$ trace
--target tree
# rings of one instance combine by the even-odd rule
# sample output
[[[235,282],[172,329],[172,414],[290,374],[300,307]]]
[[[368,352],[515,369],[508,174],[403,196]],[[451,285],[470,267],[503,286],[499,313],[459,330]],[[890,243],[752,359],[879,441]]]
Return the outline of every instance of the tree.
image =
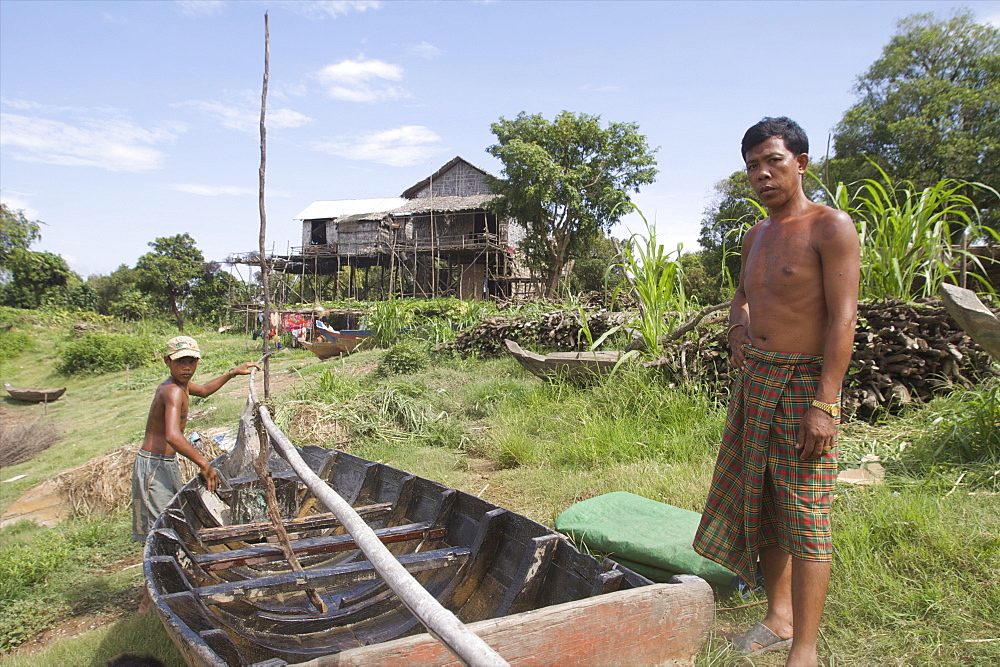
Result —
[[[494,212],[517,221],[526,229],[526,239],[519,245],[528,266],[546,275],[546,289],[549,296],[554,293],[567,262],[580,256],[584,249],[628,212],[629,193],[655,180],[655,158],[635,123],[609,123],[606,128],[601,128],[600,117],[563,111],[551,123],[539,114],[531,115],[522,112],[513,120],[501,118],[490,127],[498,142],[486,151],[502,161],[504,178],[486,177],[491,191],[500,195],[492,204]]]
[[[739,247],[747,224],[755,222],[761,217],[760,209],[755,204],[758,200],[744,171],[740,170],[732,173],[728,178],[718,181],[714,186],[715,194],[703,214],[698,242],[705,252],[699,259],[706,276],[714,276],[721,291],[731,291],[738,279],[740,267]]]
[[[612,292],[624,282],[625,278],[621,270],[607,270],[619,260],[619,253],[614,240],[601,233],[581,254],[574,264],[570,274],[569,287],[575,292],[598,292],[606,290]]]
[[[0,203],[0,269],[6,269],[8,260],[15,249],[27,250],[33,242],[40,239],[40,221],[29,221],[24,214],[23,210],[12,210],[5,204]]]
[[[910,180],[919,188],[929,187],[946,177],[997,186],[1000,178],[1000,28],[976,23],[971,11],[963,11],[944,21],[935,21],[932,14],[915,14],[899,21],[897,32],[868,70],[858,78],[855,90],[861,99],[846,112],[835,131],[836,177],[850,182],[864,177],[879,177],[869,158],[887,171],[892,178]],[[982,192],[969,191],[981,209],[991,208],[993,225],[1000,221],[995,202]]]
[[[69,267],[64,259],[59,255],[47,252],[36,252],[15,246],[7,257],[5,265],[11,277],[2,287],[0,298],[4,305],[21,308],[32,309],[48,305],[65,306],[71,289],[80,283],[80,279]]]
[[[195,283],[204,273],[204,257],[189,234],[184,233],[169,237],[158,238],[149,244],[154,250],[139,257],[136,266],[139,286],[161,300],[169,307],[175,318],[179,332],[184,332],[182,309],[185,301],[190,295]]]

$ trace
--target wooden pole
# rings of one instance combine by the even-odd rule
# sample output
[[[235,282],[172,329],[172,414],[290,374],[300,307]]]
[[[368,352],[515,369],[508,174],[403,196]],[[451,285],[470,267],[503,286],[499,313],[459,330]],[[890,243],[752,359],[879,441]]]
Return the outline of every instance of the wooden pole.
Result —
[[[265,36],[264,70],[261,101],[260,124],[260,151],[261,155],[259,170],[259,211],[260,219],[259,242],[259,256],[261,268],[261,279],[263,291],[264,309],[263,337],[264,373],[264,393],[265,399],[270,398],[269,373],[269,335],[271,323],[271,304],[268,275],[269,271],[266,256],[266,221],[265,198],[266,142],[266,129],[265,125],[266,103],[269,69],[269,46],[268,15],[266,11],[264,16]]]
[[[345,500],[325,482],[303,461],[295,447],[273,421],[267,407],[257,401],[254,380],[255,371],[252,371],[250,381],[250,398],[270,438],[261,440],[260,447],[264,449],[270,440],[299,477],[319,500],[336,516],[377,572],[411,612],[446,648],[467,665],[480,666],[504,666],[509,664],[477,635],[468,630],[454,614],[446,609],[401,565],[349,503]]]

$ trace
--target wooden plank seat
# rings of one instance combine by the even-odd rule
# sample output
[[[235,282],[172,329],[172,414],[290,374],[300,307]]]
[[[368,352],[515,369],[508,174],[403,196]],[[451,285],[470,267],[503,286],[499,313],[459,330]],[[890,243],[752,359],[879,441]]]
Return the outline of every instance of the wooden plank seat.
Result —
[[[285,554],[278,545],[267,543],[219,552],[211,552],[194,555],[194,561],[207,571],[215,571],[227,569],[236,566],[248,566],[277,561],[285,560]],[[310,556],[318,554],[340,552],[357,549],[357,544],[349,534],[343,534],[294,540],[290,541],[291,550],[298,556]],[[440,527],[435,528],[432,522],[422,522],[375,530],[375,533],[384,544],[396,543],[420,539],[424,540],[439,539],[445,536],[446,530]]]
[[[306,587],[321,589],[337,586],[349,587],[356,582],[369,581],[380,577],[369,561],[359,561],[330,567],[298,572],[289,572],[195,588],[194,593],[201,597],[204,604],[222,604],[241,599],[296,592]],[[468,547],[439,549],[399,556],[398,561],[411,573],[464,564],[470,553]]]
[[[234,525],[215,526],[196,530],[195,535],[200,542],[206,545],[212,545],[238,541],[247,542],[262,541],[274,534],[274,526],[268,521]],[[325,529],[340,526],[340,522],[333,513],[323,513],[308,516],[283,520],[285,531],[291,533]],[[370,521],[382,518],[392,510],[392,503],[379,503],[355,508],[359,515]]]

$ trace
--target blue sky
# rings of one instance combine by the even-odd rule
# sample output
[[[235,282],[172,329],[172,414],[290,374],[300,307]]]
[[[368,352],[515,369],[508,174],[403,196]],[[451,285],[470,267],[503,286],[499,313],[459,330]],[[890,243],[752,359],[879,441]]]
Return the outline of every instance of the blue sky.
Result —
[[[539,1],[463,2],[269,2],[73,2],[0,0],[0,199],[45,224],[37,249],[59,253],[83,276],[133,265],[154,238],[188,232],[210,260],[258,248],[259,224],[257,192],[264,11],[270,16],[270,72],[267,127],[267,213],[269,245],[280,255],[301,240],[295,216],[314,200],[394,197],[457,155],[497,175],[501,165],[484,151],[493,141],[490,123],[526,111],[551,117],[563,110],[599,115],[606,121],[636,122],[657,152],[660,175],[634,198],[667,246],[695,250],[700,220],[715,182],[742,167],[738,144],[745,129],[765,115],[789,115],[810,134],[815,156],[825,153],[828,134],[854,100],[853,81],[877,58],[904,15],[932,11],[941,19],[966,6],[982,21],[1000,25],[1000,2],[557,2]],[[618,237],[644,228],[634,215],[613,230]]]

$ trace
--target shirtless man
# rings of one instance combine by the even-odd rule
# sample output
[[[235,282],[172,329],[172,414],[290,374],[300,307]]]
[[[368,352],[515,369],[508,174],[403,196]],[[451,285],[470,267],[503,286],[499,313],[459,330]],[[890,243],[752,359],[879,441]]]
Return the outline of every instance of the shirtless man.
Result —
[[[183,484],[176,459],[178,452],[198,465],[208,490],[213,492],[219,483],[218,475],[206,459],[183,435],[188,416],[189,394],[201,397],[209,397],[235,376],[249,374],[251,368],[260,368],[256,363],[245,363],[202,385],[191,382],[201,356],[200,348],[194,338],[179,336],[167,341],[164,361],[170,371],[170,376],[158,386],[148,415],[143,445],[137,454],[132,477],[133,517],[133,539],[142,542],[156,519]]]
[[[831,545],[829,510],[836,474],[836,435],[841,385],[852,354],[859,283],[859,238],[848,214],[809,201],[801,185],[808,163],[808,140],[799,126],[786,118],[766,118],[748,130],[741,143],[748,179],[770,215],[748,231],[742,245],[740,283],[731,304],[729,338],[735,379],[726,428],[706,508],[694,544],[699,553],[732,569],[750,584],[762,573],[769,608],[763,621],[732,641],[740,651],[750,654],[791,646],[786,665],[818,665],[816,642],[830,575]]]

